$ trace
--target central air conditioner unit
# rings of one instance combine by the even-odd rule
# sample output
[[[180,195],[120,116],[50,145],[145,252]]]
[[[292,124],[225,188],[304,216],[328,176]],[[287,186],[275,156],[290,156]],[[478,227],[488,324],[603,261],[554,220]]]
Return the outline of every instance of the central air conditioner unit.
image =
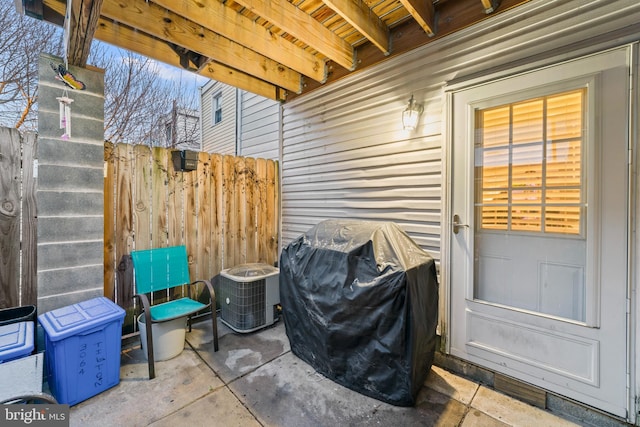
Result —
[[[273,324],[278,318],[278,306],[280,302],[279,287],[279,269],[267,264],[252,263],[240,265],[221,271],[220,276],[216,282],[215,291],[220,310],[220,320],[233,330],[242,333],[251,332]]]

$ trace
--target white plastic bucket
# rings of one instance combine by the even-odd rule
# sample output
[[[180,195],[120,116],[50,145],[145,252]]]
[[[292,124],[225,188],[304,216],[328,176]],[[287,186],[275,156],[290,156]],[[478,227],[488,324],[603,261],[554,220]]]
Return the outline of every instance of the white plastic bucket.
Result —
[[[177,356],[183,351],[185,343],[186,331],[186,317],[181,317],[169,321],[157,323],[152,323],[152,333],[154,356],[155,361],[167,360]],[[145,321],[144,312],[137,317],[138,325],[142,347],[145,357],[147,357],[147,342]]]

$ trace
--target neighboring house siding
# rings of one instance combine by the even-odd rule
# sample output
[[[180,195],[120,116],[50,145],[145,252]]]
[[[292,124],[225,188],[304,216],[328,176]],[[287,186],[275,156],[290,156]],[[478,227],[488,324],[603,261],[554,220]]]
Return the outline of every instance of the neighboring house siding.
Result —
[[[247,157],[262,158],[278,160],[279,156],[280,103],[254,94],[249,92],[239,91],[241,99],[240,120],[240,128],[239,155]]]
[[[170,148],[174,148],[182,150],[187,150],[200,151],[200,125],[197,111],[180,108],[175,113],[175,124],[172,123],[174,116],[173,112],[166,114],[163,118],[162,125],[165,129],[163,146]],[[175,140],[173,137],[173,132],[175,132]]]
[[[225,154],[236,154],[241,156],[279,160],[280,135],[280,103],[212,80],[201,89],[202,145],[204,151]],[[216,125],[212,125],[213,107],[213,94],[222,93],[223,106],[222,122]]]
[[[227,154],[236,155],[236,94],[235,88],[215,81],[211,81],[202,88],[201,102],[202,118],[201,116],[202,142],[203,151],[213,153]],[[213,110],[212,101],[213,95],[218,93],[222,93],[222,121],[214,125],[212,120]]]
[[[177,133],[176,148],[181,149],[185,149],[199,151],[200,147],[199,122],[196,113],[189,111],[181,111],[177,114],[176,121],[176,131]]]
[[[281,242],[284,246],[319,221],[330,218],[343,218],[392,221],[398,223],[420,245],[436,258],[440,260],[443,184],[446,168],[444,149],[446,145],[446,83],[464,76],[485,76],[491,71],[505,73],[516,71],[525,64],[528,68],[570,57],[574,57],[625,41],[634,40],[640,4],[628,1],[592,2],[574,0],[561,2],[534,1],[395,58],[287,103],[283,105],[282,202],[282,229]],[[412,93],[424,107],[419,127],[412,132],[402,130],[401,115]],[[598,34],[604,34],[597,40],[585,41]]]

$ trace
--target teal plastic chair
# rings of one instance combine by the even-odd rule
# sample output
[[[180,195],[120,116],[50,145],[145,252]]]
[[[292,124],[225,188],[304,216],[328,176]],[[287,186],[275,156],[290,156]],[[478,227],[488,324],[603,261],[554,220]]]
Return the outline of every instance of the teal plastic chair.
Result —
[[[191,283],[189,275],[187,252],[185,246],[173,246],[171,247],[132,251],[131,255],[134,267],[135,293],[134,297],[138,298],[141,303],[145,319],[147,356],[149,367],[149,379],[155,378],[155,371],[153,351],[152,324],[171,320],[181,317],[187,317],[190,333],[191,331],[191,315],[211,307],[211,313],[214,338],[214,351],[218,352],[218,339],[215,292],[209,280],[198,280]],[[186,285],[187,296],[153,305],[151,303],[150,295],[154,292],[172,289]],[[192,286],[198,283],[203,283],[208,291],[210,296],[208,305],[191,298]]]

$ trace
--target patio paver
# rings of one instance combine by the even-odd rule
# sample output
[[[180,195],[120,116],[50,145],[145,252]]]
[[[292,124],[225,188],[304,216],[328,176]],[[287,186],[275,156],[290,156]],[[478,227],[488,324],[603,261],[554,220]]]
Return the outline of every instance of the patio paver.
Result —
[[[162,419],[201,398],[225,386],[216,374],[204,364],[195,351],[187,347],[180,356],[166,361],[156,362],[156,378],[148,381],[148,364],[140,347],[122,352],[120,374],[120,384],[71,408],[70,426],[89,427],[97,426],[122,427],[145,426]]]
[[[149,425],[156,427],[165,427],[188,426],[192,427],[201,426],[249,427],[259,427],[260,423],[255,418],[227,388],[221,388],[198,400],[161,420],[160,420]]]
[[[545,411],[516,400],[434,366],[418,396],[415,407],[396,407],[350,390],[317,373],[313,368],[291,353],[283,321],[255,333],[237,334],[220,323],[220,350],[213,353],[210,322],[198,322],[187,336],[185,351],[173,359],[156,363],[157,378],[147,380],[147,364],[139,345],[122,352],[121,381],[119,385],[71,408],[71,426],[189,426],[293,426],[297,427],[352,426],[459,426],[463,427],[548,426],[573,426],[577,425]]]

